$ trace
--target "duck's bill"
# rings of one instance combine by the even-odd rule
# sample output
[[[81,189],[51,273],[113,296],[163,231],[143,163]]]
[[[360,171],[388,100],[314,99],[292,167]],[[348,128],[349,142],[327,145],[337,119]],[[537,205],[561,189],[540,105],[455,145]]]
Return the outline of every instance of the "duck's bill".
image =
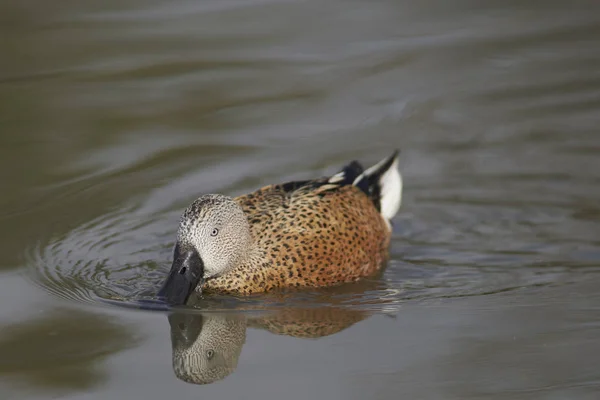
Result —
[[[190,295],[193,293],[197,286],[201,287],[204,282],[203,276],[204,274],[204,265],[196,250],[184,251],[180,251],[177,245],[174,254],[174,260],[169,275],[157,295],[159,299],[164,301],[170,305],[182,305],[186,303]]]

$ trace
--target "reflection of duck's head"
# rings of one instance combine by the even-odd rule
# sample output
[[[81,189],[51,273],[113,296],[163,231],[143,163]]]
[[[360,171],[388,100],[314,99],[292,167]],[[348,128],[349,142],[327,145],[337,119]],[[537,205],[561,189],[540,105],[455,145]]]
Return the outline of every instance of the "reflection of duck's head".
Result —
[[[245,340],[246,322],[244,317],[213,314],[172,314],[168,317],[171,328],[173,367],[176,376],[187,383],[202,384],[211,383],[224,378],[233,372],[237,366],[238,359]]]

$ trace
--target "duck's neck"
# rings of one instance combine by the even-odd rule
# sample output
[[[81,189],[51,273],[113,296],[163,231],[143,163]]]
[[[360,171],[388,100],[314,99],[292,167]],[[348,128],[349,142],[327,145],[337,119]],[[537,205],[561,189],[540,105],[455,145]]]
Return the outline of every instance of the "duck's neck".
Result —
[[[260,251],[259,247],[253,242],[249,249],[239,258],[234,268],[228,274],[234,273],[234,272],[247,267],[253,266],[257,266],[263,263],[265,257],[264,252]]]
[[[207,292],[234,292],[238,294],[249,294],[263,292],[273,285],[270,274],[271,270],[269,262],[266,258],[264,252],[259,249],[258,246],[253,246],[238,262],[236,266],[226,274],[209,280],[205,283],[204,288]]]

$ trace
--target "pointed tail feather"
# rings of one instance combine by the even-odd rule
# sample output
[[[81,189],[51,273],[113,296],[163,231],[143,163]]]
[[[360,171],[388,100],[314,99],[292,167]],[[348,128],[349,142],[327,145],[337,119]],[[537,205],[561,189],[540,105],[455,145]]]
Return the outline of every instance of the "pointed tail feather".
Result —
[[[364,171],[354,182],[355,185],[359,183],[365,178],[369,186],[369,194],[380,212],[387,220],[391,220],[395,216],[399,209],[401,204],[402,190],[402,178],[398,169],[398,162],[399,152],[397,149],[392,155]]]

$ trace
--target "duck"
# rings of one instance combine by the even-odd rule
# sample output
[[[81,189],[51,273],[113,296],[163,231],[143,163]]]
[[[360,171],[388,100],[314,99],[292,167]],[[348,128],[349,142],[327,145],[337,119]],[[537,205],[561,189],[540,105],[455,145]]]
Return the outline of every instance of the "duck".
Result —
[[[248,194],[232,197],[221,194],[205,194],[193,201],[182,213],[177,231],[171,268],[157,294],[159,300],[173,306],[184,305],[192,294],[214,293],[246,296],[278,290],[329,287],[357,281],[376,274],[387,261],[389,245],[392,233],[392,219],[397,213],[401,205],[403,181],[398,167],[400,150],[395,150],[391,155],[366,169],[356,160],[350,162],[332,176],[268,185]]]

